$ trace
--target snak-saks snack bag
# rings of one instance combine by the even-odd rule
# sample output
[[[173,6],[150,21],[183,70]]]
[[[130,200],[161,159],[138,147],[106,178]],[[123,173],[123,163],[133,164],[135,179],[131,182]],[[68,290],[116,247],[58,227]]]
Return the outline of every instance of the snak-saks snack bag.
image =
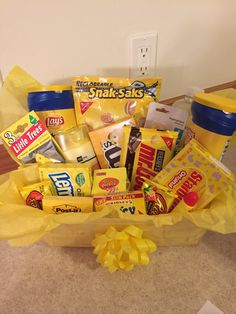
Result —
[[[176,141],[179,132],[169,131],[158,131],[154,129],[139,128],[127,126],[123,126],[123,133],[124,134],[120,162],[120,166],[126,167],[128,178],[131,182],[131,189],[136,190],[140,190],[144,181],[144,178],[151,179],[173,158]]]
[[[61,196],[89,196],[91,193],[91,168],[82,167],[81,165],[72,163],[60,164],[55,164],[47,163],[45,164],[39,165],[39,171],[40,179],[43,180],[49,179],[56,191],[56,195]]]
[[[79,76],[73,78],[73,91],[76,115],[78,125],[86,123],[90,130],[94,130],[122,120],[128,119],[133,116],[139,126],[143,126],[146,118],[149,103],[159,99],[161,80],[160,78],[145,78],[141,80],[137,79],[137,80],[125,78],[101,77],[95,77]]]
[[[32,111],[26,115],[3,131],[0,135],[6,147],[10,153],[13,158],[18,162],[23,164],[36,162],[36,154],[40,154],[48,159],[52,162],[64,162],[65,160],[63,154],[61,150],[51,135],[39,119],[37,115],[34,111]]]
[[[135,125],[133,118],[127,120],[107,126],[107,127],[96,130],[89,132],[89,135],[101,168],[115,168],[119,167],[119,163],[122,144],[123,134],[123,125]]]
[[[107,169],[103,169],[95,170],[94,173],[94,177],[92,191],[92,195],[101,195],[112,194],[122,192],[126,192],[127,190],[127,177],[126,168],[111,168]]]
[[[196,140],[192,139],[165,167],[153,180],[155,182],[165,186],[172,190],[177,196],[172,205],[171,210],[179,204],[180,207],[183,203],[182,199],[190,192],[197,192],[199,197],[198,201],[192,209],[204,208],[209,203],[221,192],[228,189],[229,186],[232,186],[234,180],[234,176],[230,170],[217,160],[202,146]]]
[[[81,212],[85,213],[92,212],[93,210],[93,198],[91,197],[81,197],[61,196],[45,196],[42,201],[42,209],[46,212],[53,214],[72,213],[81,213]]]
[[[56,194],[49,179],[44,181],[25,186],[20,189],[20,192],[27,205],[37,208],[42,209],[42,200],[44,196],[48,195],[52,195]]]
[[[142,191],[134,191],[132,192],[122,193],[111,195],[94,196],[93,198],[95,211],[99,211],[103,209],[106,205],[112,206],[115,209],[124,213],[137,214],[146,214],[144,195]]]

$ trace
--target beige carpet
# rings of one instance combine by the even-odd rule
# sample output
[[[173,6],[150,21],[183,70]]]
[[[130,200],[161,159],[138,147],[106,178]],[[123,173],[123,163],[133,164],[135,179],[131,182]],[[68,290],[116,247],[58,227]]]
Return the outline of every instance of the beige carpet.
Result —
[[[1,256],[0,265],[0,280],[1,284],[0,301],[0,313],[4,314],[65,313],[104,313],[115,314],[132,313],[189,314],[196,313],[208,299],[226,313],[231,314],[236,313],[236,252],[235,247],[236,235],[223,235],[208,233],[198,246],[190,247],[162,248],[152,255],[149,266],[137,268],[128,273],[118,272],[111,274],[97,264],[91,249],[57,248],[51,248],[42,243],[36,244],[27,248],[11,248],[5,242],[0,243]]]

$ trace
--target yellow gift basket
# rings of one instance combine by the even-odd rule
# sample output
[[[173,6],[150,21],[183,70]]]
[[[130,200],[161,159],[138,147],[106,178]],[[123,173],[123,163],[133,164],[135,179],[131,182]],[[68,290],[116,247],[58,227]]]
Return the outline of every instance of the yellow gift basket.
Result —
[[[26,246],[41,240],[52,246],[77,247],[93,247],[98,261],[112,272],[118,269],[130,270],[135,265],[144,265],[149,263],[149,253],[154,252],[157,246],[193,245],[198,243],[208,229],[222,234],[236,232],[236,193],[232,186],[226,192],[222,192],[206,207],[196,211],[187,211],[180,208],[169,213],[155,216],[141,215],[130,215],[114,212],[112,208],[106,205],[102,211],[76,214],[70,213],[56,215],[45,212],[26,205],[19,192],[18,188],[39,182],[39,173],[37,163],[24,167],[20,166],[17,170],[0,176],[0,239],[9,241],[12,246]],[[13,80],[8,78],[0,96],[1,109],[7,100],[13,108],[20,108],[25,102],[25,95],[32,86],[38,86],[38,82],[27,76],[27,80],[20,69],[16,67]],[[1,127],[5,127],[22,115],[20,110],[11,113],[1,110],[0,115]],[[20,83],[28,81],[24,86]],[[26,111],[25,106],[21,110]],[[18,83],[18,89],[15,88]]]

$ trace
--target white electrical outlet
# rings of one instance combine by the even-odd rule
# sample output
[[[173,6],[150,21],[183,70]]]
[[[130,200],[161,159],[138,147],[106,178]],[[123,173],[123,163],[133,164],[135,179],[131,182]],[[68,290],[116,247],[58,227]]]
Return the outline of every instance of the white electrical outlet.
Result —
[[[130,41],[130,77],[141,77],[139,76],[148,77],[155,76],[156,66],[157,44],[157,33],[149,33],[147,34],[142,34],[134,36],[131,36]]]

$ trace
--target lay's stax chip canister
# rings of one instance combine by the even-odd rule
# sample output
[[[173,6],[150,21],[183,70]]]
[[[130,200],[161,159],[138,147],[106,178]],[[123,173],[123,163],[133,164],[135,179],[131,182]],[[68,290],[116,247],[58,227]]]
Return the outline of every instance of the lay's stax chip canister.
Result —
[[[72,84],[76,116],[78,125],[82,124],[86,124],[90,131],[118,122],[118,121],[128,119],[133,116],[135,119],[138,126],[143,126],[145,122],[145,118],[147,114],[149,103],[159,99],[161,80],[160,78],[146,78],[139,80],[125,78],[101,77],[95,77],[79,76],[73,78],[73,84]]]
[[[121,168],[126,166],[128,178],[131,182],[131,190],[140,190],[144,181],[144,178],[151,179],[173,158],[176,141],[179,132],[169,131],[158,131],[154,129],[140,128],[125,126],[123,128],[123,144],[121,152],[120,163]]]
[[[58,196],[89,196],[91,193],[91,168],[82,167],[81,165],[72,163],[63,164],[59,165],[60,164],[56,164],[46,163],[48,164],[43,164],[39,166],[39,174],[42,181],[47,179],[51,179],[50,180],[52,184],[55,189]]]
[[[48,129],[51,134],[55,134],[60,131],[65,131],[76,126],[76,121],[74,108],[74,104],[71,86],[58,85],[56,86],[43,86],[33,91],[28,94],[28,105],[29,111],[34,110],[37,114],[44,125]]]

